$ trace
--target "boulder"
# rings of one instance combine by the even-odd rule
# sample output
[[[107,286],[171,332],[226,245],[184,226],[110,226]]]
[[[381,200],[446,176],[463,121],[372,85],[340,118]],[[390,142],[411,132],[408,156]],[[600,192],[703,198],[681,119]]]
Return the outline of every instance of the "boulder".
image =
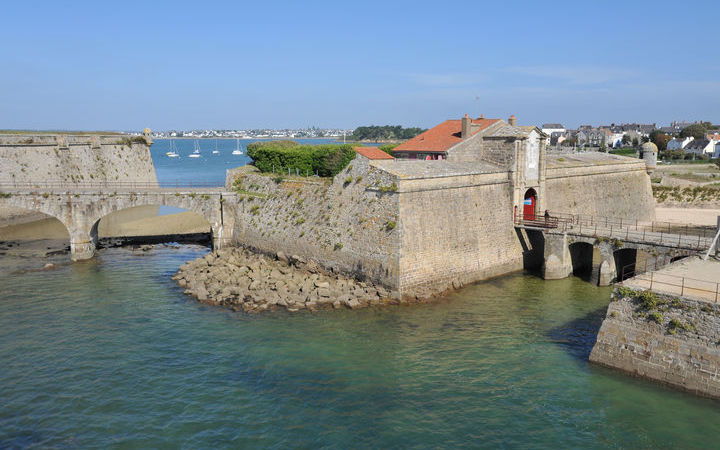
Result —
[[[280,251],[276,254],[278,260],[286,264],[288,264],[289,260],[287,256],[284,252]]]

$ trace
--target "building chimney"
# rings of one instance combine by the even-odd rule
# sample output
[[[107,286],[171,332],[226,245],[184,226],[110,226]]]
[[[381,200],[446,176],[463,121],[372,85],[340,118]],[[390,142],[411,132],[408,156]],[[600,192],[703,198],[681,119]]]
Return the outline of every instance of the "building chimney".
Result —
[[[516,126],[517,121],[514,115],[511,115],[508,121],[509,125],[514,126]]]
[[[461,138],[464,139],[470,136],[471,132],[471,128],[472,120],[468,115],[469,114],[465,114],[461,121],[462,125],[461,130]]]

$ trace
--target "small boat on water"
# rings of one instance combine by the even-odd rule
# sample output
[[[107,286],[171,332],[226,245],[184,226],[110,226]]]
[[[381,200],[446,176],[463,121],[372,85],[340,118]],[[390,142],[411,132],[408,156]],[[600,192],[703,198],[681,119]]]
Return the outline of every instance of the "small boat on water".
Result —
[[[170,145],[170,151],[166,152],[166,156],[173,158],[178,157],[179,157],[179,155],[176,151],[174,143],[175,142],[171,140]]]
[[[216,138],[215,143],[215,150],[212,151],[212,154],[219,154],[218,147],[218,141]]]
[[[195,148],[192,154],[189,155],[190,158],[197,158],[201,156],[200,153],[200,148],[198,140],[195,140],[194,144]]]
[[[240,150],[239,143],[239,139],[236,139],[236,149],[231,153],[234,155],[241,155],[244,153]]]

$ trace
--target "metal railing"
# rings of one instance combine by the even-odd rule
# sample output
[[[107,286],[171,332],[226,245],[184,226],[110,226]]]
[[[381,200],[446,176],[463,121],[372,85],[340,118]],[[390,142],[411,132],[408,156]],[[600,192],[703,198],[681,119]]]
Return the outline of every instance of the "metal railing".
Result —
[[[674,275],[660,273],[653,271],[642,273],[635,273],[633,268],[633,275],[625,281],[630,281],[635,284],[651,290],[655,289],[657,292],[671,294],[688,295],[714,301],[716,304],[720,299],[720,282],[716,282]],[[648,286],[642,286],[644,284]]]
[[[681,233],[687,235],[699,235],[702,237],[713,237],[716,231],[714,227],[693,226],[689,224],[684,224],[660,221],[641,221],[637,219],[628,219],[609,217],[600,217],[576,214],[552,213],[553,216],[568,218],[574,225],[584,228],[591,228],[598,227],[618,229],[620,228],[635,231],[659,232],[676,234]]]
[[[552,213],[548,218],[541,214],[522,214],[516,213],[514,219],[515,225],[540,228],[553,229],[565,233],[609,238],[614,239],[699,251],[708,249],[716,232],[713,227],[696,227],[686,224],[680,224],[669,222],[645,222],[618,218],[586,216],[582,215],[561,213]]]
[[[539,214],[516,214],[514,220],[516,225],[540,228],[565,229],[568,224],[568,219],[566,218],[555,216],[546,216]]]
[[[102,190],[125,189],[138,189],[149,190],[156,189],[221,188],[225,186],[225,181],[215,180],[188,181],[188,180],[165,181],[159,182],[126,181],[104,182],[72,182],[53,180],[46,181],[26,182],[4,181],[0,181],[0,191],[17,190],[49,189],[56,190]]]

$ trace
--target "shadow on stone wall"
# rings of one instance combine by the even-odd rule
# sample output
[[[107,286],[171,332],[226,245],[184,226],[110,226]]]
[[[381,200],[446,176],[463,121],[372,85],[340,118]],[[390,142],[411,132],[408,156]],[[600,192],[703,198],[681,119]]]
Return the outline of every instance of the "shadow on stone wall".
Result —
[[[515,230],[522,247],[523,259],[523,268],[530,273],[539,274],[542,268],[544,259],[545,245],[545,241],[543,233],[541,231],[533,230],[525,230],[525,232],[516,228]]]

